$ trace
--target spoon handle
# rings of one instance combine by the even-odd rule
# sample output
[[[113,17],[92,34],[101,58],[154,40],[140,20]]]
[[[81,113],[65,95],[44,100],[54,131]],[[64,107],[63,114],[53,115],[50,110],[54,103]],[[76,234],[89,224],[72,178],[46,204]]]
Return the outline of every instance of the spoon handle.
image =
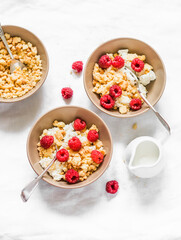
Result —
[[[30,197],[35,189],[38,185],[39,181],[48,170],[53,164],[56,159],[56,154],[54,158],[52,161],[51,161],[49,165],[45,168],[43,172],[32,181],[27,185],[23,189],[21,192],[21,197],[24,202],[27,202]]]
[[[171,134],[171,130],[170,127],[163,117],[160,115],[161,114],[156,111],[155,113],[157,117],[167,130],[169,133],[170,134]]]
[[[160,115],[152,105],[146,98],[142,93],[140,90],[139,85],[138,79],[136,75],[129,69],[126,67],[123,68],[126,69],[128,72],[129,70],[129,72],[136,81],[136,86],[138,91],[140,95],[144,101],[153,111],[159,120],[169,133],[170,134],[171,134],[171,130],[170,127],[163,117]]]
[[[0,36],[3,42],[6,47],[6,48],[8,51],[11,58],[12,59],[14,59],[14,56],[12,54],[7,42],[5,37],[4,34],[3,30],[1,26],[1,23],[0,26]]]
[[[170,134],[171,134],[171,130],[170,127],[163,117],[162,118],[161,114],[156,111],[156,110],[144,96],[139,89],[139,86],[138,89],[140,95],[144,101],[153,111],[159,120],[169,133]]]

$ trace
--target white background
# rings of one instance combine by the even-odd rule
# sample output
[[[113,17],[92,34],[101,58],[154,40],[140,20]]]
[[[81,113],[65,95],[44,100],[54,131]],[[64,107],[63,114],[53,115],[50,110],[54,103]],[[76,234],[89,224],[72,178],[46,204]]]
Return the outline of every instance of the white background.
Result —
[[[181,133],[180,121],[181,117],[180,111],[181,107],[180,87],[181,79],[180,69],[181,59],[181,1],[177,0],[168,1],[122,0],[68,0],[41,0],[0,0],[0,20],[2,25],[12,24],[24,27],[35,33],[42,40],[46,47],[50,58],[50,69],[48,77],[44,85],[34,96],[22,102],[11,104],[0,104],[0,235],[0,239],[29,240],[52,240],[56,239],[69,240],[116,239],[133,240],[181,240],[181,229],[180,225],[181,213],[181,147],[180,143]],[[97,113],[104,119],[111,131],[114,145],[114,153],[110,166],[104,175],[94,183],[85,188],[74,190],[64,190],[53,187],[42,181],[29,202],[23,203],[20,198],[20,191],[35,175],[28,162],[26,154],[26,144],[27,136],[31,127],[40,116],[53,108],[67,104],[63,100],[60,93],[61,87],[70,86],[74,91],[73,99],[69,104],[85,107]],[[113,118],[99,111],[89,100],[84,90],[82,74],[79,78],[70,74],[72,61],[81,60],[85,63],[88,57],[95,48],[103,42],[118,37],[133,37],[144,41],[151,45],[161,56],[165,64],[167,73],[167,84],[163,95],[156,107],[165,117],[171,125],[173,132],[172,136],[168,138],[165,131],[151,111],[133,119],[125,120]],[[129,174],[122,160],[122,154],[125,147],[133,138],[144,135],[152,136],[165,141],[163,148],[166,166],[163,172],[153,179],[141,180]],[[107,180],[118,179],[120,187],[119,192],[114,196],[109,195],[104,191]],[[138,129],[134,131],[131,127],[135,121],[138,125]]]

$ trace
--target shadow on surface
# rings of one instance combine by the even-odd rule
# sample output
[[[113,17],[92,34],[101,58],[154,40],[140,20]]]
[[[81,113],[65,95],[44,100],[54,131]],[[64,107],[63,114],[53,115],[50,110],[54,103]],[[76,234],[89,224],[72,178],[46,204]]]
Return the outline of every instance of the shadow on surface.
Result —
[[[47,183],[43,181],[40,182],[39,187],[40,192],[43,199],[45,201],[49,208],[56,211],[56,212],[60,212],[61,214],[72,215],[78,215],[91,210],[89,209],[98,203],[100,198],[104,193],[102,185],[104,185],[104,181],[101,179],[85,187],[77,189],[60,189],[56,187],[52,186],[51,186]]]
[[[102,112],[96,107],[91,103],[90,104],[89,109],[96,113],[98,115],[104,120],[108,127],[111,133],[112,137],[114,136],[113,142],[122,142],[125,146],[135,138],[137,137],[144,136],[150,136],[154,137],[155,134],[160,126],[158,125],[159,123],[156,117],[154,117],[154,113],[150,110],[143,114],[133,118],[120,118],[109,116],[109,115]],[[132,125],[137,122],[137,129],[135,130],[132,129]]]
[[[16,132],[23,131],[30,122],[32,122],[40,108],[43,101],[43,88],[41,88],[37,93],[27,99],[24,100],[19,102],[11,103],[0,103],[0,129],[5,132]]]
[[[162,191],[163,190],[162,185],[164,181],[164,177],[165,173],[163,169],[157,176],[147,179],[138,178],[128,171],[129,177],[129,179],[132,183],[138,196],[138,200],[140,200],[141,204],[146,205],[152,204],[160,195]]]

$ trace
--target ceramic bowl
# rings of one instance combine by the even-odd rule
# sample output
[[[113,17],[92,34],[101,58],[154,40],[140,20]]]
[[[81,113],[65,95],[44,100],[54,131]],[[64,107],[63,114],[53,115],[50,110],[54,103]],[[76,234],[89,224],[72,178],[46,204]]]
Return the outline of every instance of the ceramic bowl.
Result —
[[[17,36],[21,37],[24,41],[28,42],[28,41],[32,43],[33,45],[37,47],[38,53],[39,54],[42,61],[42,75],[40,80],[33,89],[32,89],[24,95],[20,97],[11,99],[0,98],[0,102],[9,103],[20,101],[25,99],[29,97],[35,93],[42,85],[46,79],[48,73],[49,67],[49,61],[47,52],[43,44],[40,39],[31,32],[21,27],[10,25],[4,25],[6,26],[2,26],[4,33],[8,33],[12,36]]]
[[[29,161],[31,165],[35,172],[39,175],[43,170],[39,163],[39,157],[37,149],[37,144],[39,141],[39,137],[42,133],[43,130],[51,127],[54,120],[64,121],[65,123],[69,123],[73,121],[78,117],[86,121],[88,127],[94,124],[98,127],[99,131],[99,138],[103,143],[105,149],[107,153],[102,163],[97,170],[84,181],[73,184],[69,184],[64,181],[56,181],[47,173],[44,175],[43,180],[57,187],[70,189],[83,187],[93,182],[99,178],[104,172],[107,168],[110,162],[112,154],[112,140],[110,132],[108,128],[102,119],[97,115],[91,111],[84,108],[73,106],[63,106],[65,107],[60,107],[52,110],[47,113],[40,118],[35,124],[31,130],[27,142],[27,153]]]
[[[161,59],[154,49],[147,44],[142,41],[136,39],[128,38],[117,38],[119,39],[114,39],[104,43],[97,48],[91,55],[88,60],[84,69],[84,86],[87,94],[90,99],[94,105],[98,107],[103,112],[115,117],[124,118],[133,117],[141,114],[145,112],[150,108],[144,103],[141,109],[137,111],[131,111],[126,114],[120,114],[118,110],[107,110],[103,108],[100,104],[100,97],[96,94],[92,92],[93,86],[92,82],[93,78],[92,74],[93,72],[94,64],[98,61],[101,56],[107,53],[115,53],[121,49],[129,49],[129,52],[133,53],[142,54],[146,55],[146,62],[152,65],[156,76],[156,80],[151,82],[147,87],[148,93],[147,98],[153,106],[157,103],[163,93],[165,87],[166,79],[165,67]]]

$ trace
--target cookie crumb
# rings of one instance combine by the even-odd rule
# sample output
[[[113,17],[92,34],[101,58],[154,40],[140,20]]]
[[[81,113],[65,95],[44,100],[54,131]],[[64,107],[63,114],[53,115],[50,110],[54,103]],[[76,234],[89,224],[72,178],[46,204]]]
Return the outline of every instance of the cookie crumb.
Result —
[[[137,123],[135,123],[132,125],[132,129],[136,130],[137,128]]]

